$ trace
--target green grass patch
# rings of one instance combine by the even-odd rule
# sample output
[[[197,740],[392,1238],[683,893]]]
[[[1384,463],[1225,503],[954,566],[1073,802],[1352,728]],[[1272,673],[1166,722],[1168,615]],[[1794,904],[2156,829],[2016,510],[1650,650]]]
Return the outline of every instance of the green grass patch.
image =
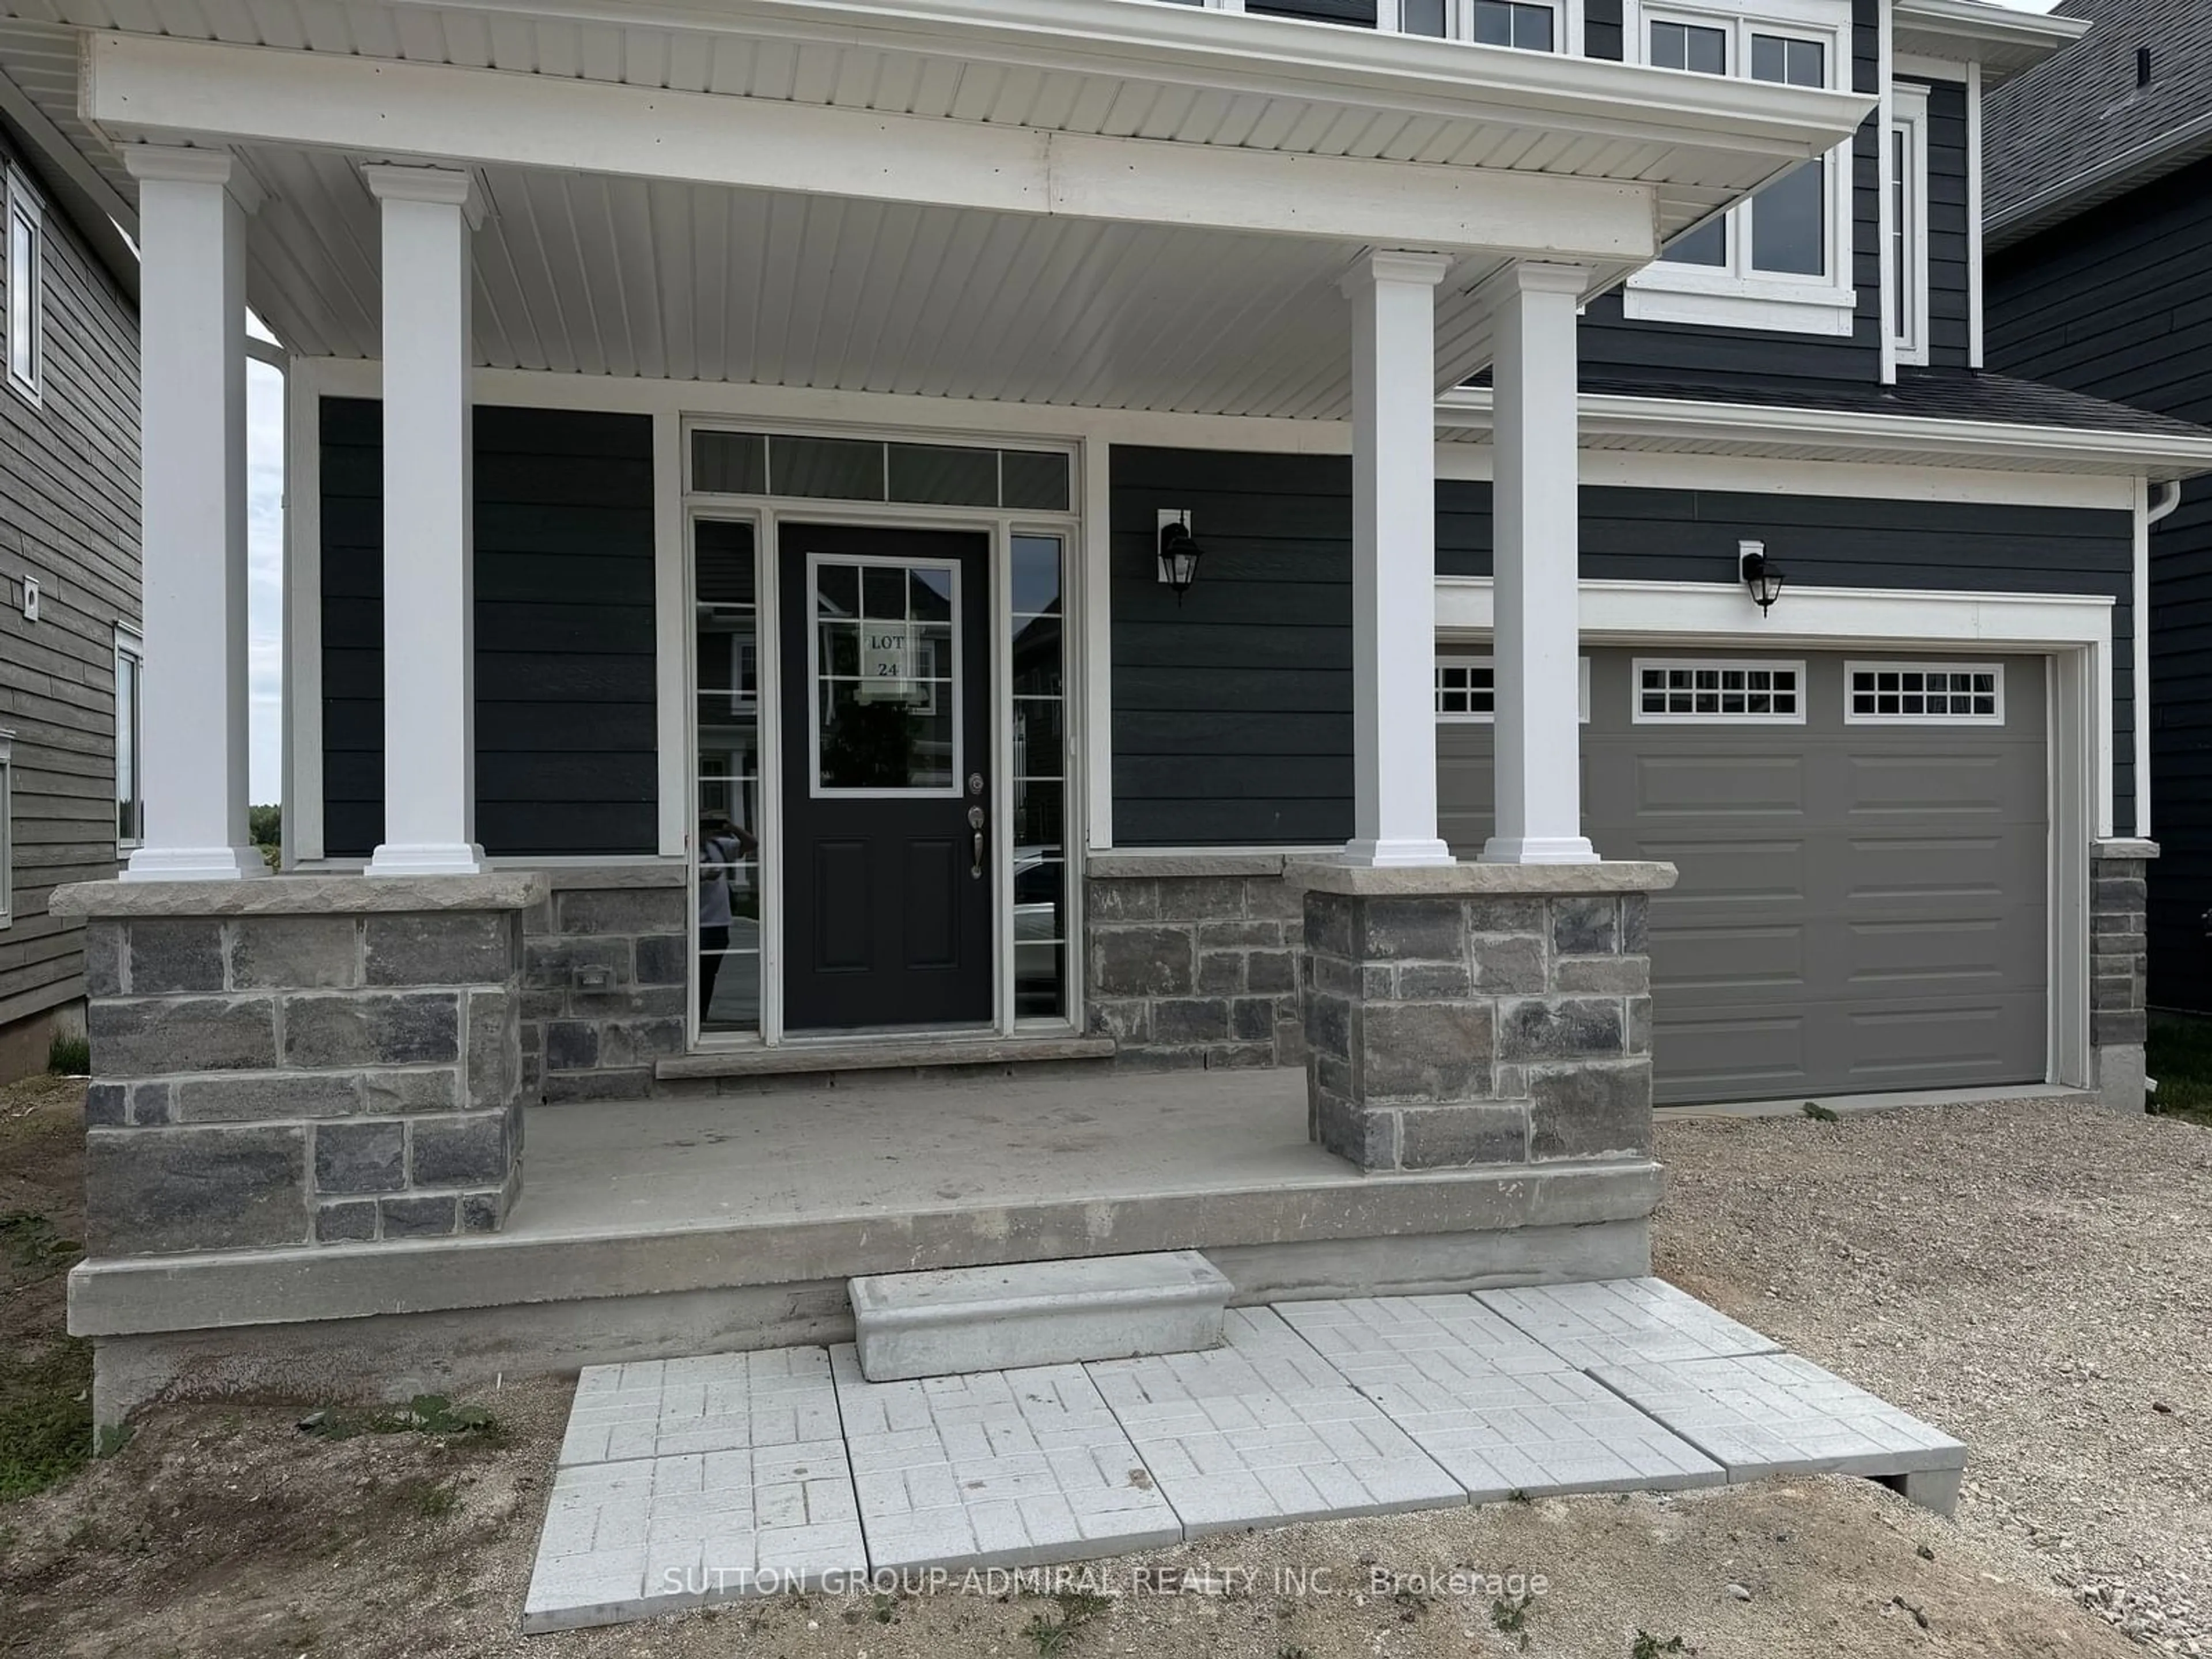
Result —
[[[22,1499],[65,1480],[94,1457],[95,1444],[91,1420],[92,1350],[90,1343],[64,1337],[49,1344],[13,1352],[0,1350],[0,1504]]]
[[[47,1065],[48,1071],[53,1074],[68,1077],[83,1077],[90,1073],[90,1047],[88,1036],[67,1036],[57,1033],[51,1040]]]
[[[455,1406],[443,1395],[416,1395],[408,1406],[352,1415],[322,1408],[301,1419],[295,1426],[301,1431],[325,1440],[346,1440],[362,1434],[423,1433],[453,1439],[468,1439],[489,1444],[505,1443],[505,1427],[484,1407],[471,1405]]]
[[[2159,1085],[2150,1102],[2152,1111],[2212,1127],[2212,1018],[2185,1014],[2154,1012],[2148,1018],[2146,1071]]]

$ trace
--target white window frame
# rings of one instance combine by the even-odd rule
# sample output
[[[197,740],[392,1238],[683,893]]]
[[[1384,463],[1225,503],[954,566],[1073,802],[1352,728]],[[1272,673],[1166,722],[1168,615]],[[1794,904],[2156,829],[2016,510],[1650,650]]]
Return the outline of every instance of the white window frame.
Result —
[[[1584,0],[1516,0],[1519,3],[1541,6],[1553,14],[1553,51],[1556,55],[1584,56]],[[1446,0],[1446,40],[1462,44],[1474,44],[1474,0]],[[1376,31],[1403,33],[1403,0],[1377,0]],[[1166,0],[1185,7],[1242,14],[1246,10],[1245,0]],[[1322,27],[1342,27],[1334,23],[1322,23]],[[1415,38],[1434,39],[1437,37],[1419,35]]]
[[[1583,55],[1583,0],[1516,0],[1516,3],[1539,6],[1553,13],[1553,54],[1578,57]],[[1475,44],[1474,19],[1475,0],[1445,0],[1447,40],[1466,44]],[[1379,31],[1403,33],[1403,0],[1377,0],[1377,27]],[[1492,50],[1531,50],[1534,49],[1492,46]],[[1421,35],[1416,38],[1434,39],[1437,37]]]
[[[121,726],[125,715],[121,692],[121,665],[126,659],[133,665],[139,710],[143,712],[144,699],[144,647],[142,635],[127,623],[118,623],[114,629],[113,651],[116,666],[114,705],[118,730],[117,750],[118,763],[117,806],[121,806],[119,765],[121,749]],[[118,855],[135,850],[143,843],[144,812],[143,720],[134,728],[131,747],[140,836],[125,839],[121,834],[118,818],[117,841]]]
[[[1720,268],[1658,260],[1629,276],[1623,293],[1625,315],[1638,319],[1847,337],[1854,331],[1857,299],[1850,280],[1853,265],[1853,137],[1823,157],[1830,270],[1819,276],[1758,271],[1751,264],[1752,205],[1741,202],[1726,210],[1729,263]],[[1849,88],[1853,44],[1850,0],[1625,0],[1624,35],[1631,63],[1650,63],[1650,26],[1654,20],[1723,30],[1729,37],[1728,75],[1732,78],[1750,78],[1752,35],[1764,33],[1821,43],[1831,88]]]
[[[1806,724],[1809,689],[1805,660],[1776,658],[1638,657],[1632,659],[1630,683],[1632,724],[1644,725],[1800,726]],[[1787,714],[1733,712],[1647,712],[1643,706],[1643,678],[1649,670],[1742,671],[1788,671],[1795,676],[1795,710]]]
[[[1490,653],[1439,647],[1434,659],[1439,674],[1445,666],[1494,667],[1494,659]],[[1586,725],[1591,718],[1591,659],[1586,655],[1578,658],[1578,720]],[[1493,711],[1486,712],[1446,712],[1438,707],[1435,716],[1439,724],[1494,725],[1495,686],[1492,683]],[[1439,684],[1434,693],[1440,699],[1443,689]]]
[[[1844,724],[1855,726],[1965,726],[2002,727],[2007,723],[2004,665],[2001,662],[1986,659],[1979,660],[1873,659],[1846,659],[1844,669],[1843,692]],[[1857,713],[1854,709],[1855,678],[1860,672],[1887,672],[1993,674],[1996,712],[1992,714]]]
[[[1903,259],[1903,283],[1892,295],[1891,347],[1894,362],[1924,367],[1929,361],[1929,271],[1928,137],[1929,87],[1899,81],[1892,84],[1890,126],[1883,145],[1882,185],[1889,198],[1889,243],[1884,251],[1883,282],[1898,284],[1899,254]],[[1904,173],[1899,176],[1900,144]]]
[[[13,927],[13,894],[14,805],[12,745],[15,734],[12,730],[0,729],[0,931]]]
[[[43,273],[45,248],[42,202],[19,170],[9,166],[6,178],[6,222],[4,240],[0,240],[0,270],[4,270],[9,315],[11,319],[19,286],[28,285],[30,328],[27,363],[23,356],[24,343],[11,326],[6,329],[5,351],[9,388],[34,406],[41,403],[45,356]],[[15,254],[15,233],[19,223],[27,230],[30,252],[27,270],[17,270]]]

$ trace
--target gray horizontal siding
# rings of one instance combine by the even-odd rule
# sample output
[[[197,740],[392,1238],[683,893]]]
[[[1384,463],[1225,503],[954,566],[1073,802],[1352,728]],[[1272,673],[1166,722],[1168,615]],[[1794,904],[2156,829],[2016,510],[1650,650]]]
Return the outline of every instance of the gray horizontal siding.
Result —
[[[1170,451],[1115,446],[1110,458],[1115,840],[1123,845],[1312,842],[1348,838],[1352,821],[1350,463],[1343,459]],[[1584,488],[1580,572],[1584,578],[1706,582],[1732,579],[1736,540],[1761,538],[1796,580],[1825,586],[2106,595],[2118,602],[2117,786],[2123,825],[2132,817],[2130,517],[2121,513],[1721,492]],[[1489,485],[1444,481],[1437,488],[1438,573],[1487,576],[1492,541]],[[1197,581],[1180,607],[1155,575],[1156,514],[1162,507],[1189,509],[1204,555]]]
[[[1881,246],[1879,235],[1881,150],[1876,118],[1869,117],[1852,140],[1850,161],[1853,209],[1852,283],[1858,299],[1853,330],[1847,338],[1627,319],[1620,289],[1589,303],[1579,333],[1584,372],[1614,379],[1648,379],[1662,384],[1753,385],[1770,389],[1813,388],[1841,381],[1869,385],[1880,381]],[[1854,0],[1852,85],[1862,92],[1879,89],[1879,0]],[[1593,57],[1603,35],[1592,33],[1586,44]]]
[[[659,840],[651,424],[644,416],[483,406],[475,410],[476,756],[478,838],[489,854],[512,856],[652,853]],[[365,856],[381,837],[384,769],[380,404],[369,400],[325,399],[321,413],[325,850],[331,856]]]
[[[82,924],[48,915],[48,896],[57,885],[115,874],[113,644],[115,624],[141,621],[137,312],[47,195],[40,303],[45,361],[40,405],[0,388],[0,549],[6,551],[5,603],[0,603],[0,730],[13,732],[13,925],[0,931],[0,1026],[82,995]],[[27,574],[41,583],[40,621],[31,624],[21,616],[21,580]],[[0,344],[3,344],[9,273],[0,260]],[[0,134],[0,155],[22,167],[26,160]]]
[[[1989,258],[1986,327],[1991,366],[2185,419],[2212,423],[2212,160],[2189,167]],[[2148,995],[2154,1005],[2212,1012],[2212,942],[2207,942],[2204,913],[2212,908],[2212,480],[2186,483],[2181,507],[2152,532],[2150,580],[2153,831],[2162,855],[2150,868]]]

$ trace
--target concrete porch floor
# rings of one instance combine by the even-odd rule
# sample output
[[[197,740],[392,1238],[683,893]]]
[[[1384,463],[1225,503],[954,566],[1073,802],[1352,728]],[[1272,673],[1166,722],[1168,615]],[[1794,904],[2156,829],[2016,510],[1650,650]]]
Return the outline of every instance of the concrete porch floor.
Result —
[[[1204,1249],[1249,1304],[1306,1297],[1418,1293],[1632,1275],[1649,1270],[1648,1218],[1662,1187],[1657,1165],[1636,1158],[1367,1176],[1308,1141],[1303,1073],[1266,1071],[948,1078],[885,1077],[755,1095],[541,1107],[526,1115],[524,1196],[502,1232],[458,1237],[88,1261],[72,1272],[70,1327],[97,1345],[96,1409],[106,1421],[149,1396],[340,1380],[384,1394],[472,1386],[507,1375],[851,1338],[846,1280],[859,1274],[1165,1249]]]
[[[1304,1073],[1257,1070],[1204,1073],[1127,1073],[945,1079],[926,1074],[706,1100],[538,1108],[528,1115],[526,1194],[505,1237],[581,1237],[688,1227],[825,1221],[1055,1202],[1291,1188],[1322,1191],[1362,1183],[1358,1170],[1308,1140]]]

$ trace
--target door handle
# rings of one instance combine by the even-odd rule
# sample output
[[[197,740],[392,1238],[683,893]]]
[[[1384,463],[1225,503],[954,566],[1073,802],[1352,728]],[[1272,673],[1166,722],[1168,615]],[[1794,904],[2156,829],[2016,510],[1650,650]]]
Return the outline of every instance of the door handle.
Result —
[[[969,823],[973,832],[973,844],[971,870],[971,878],[979,879],[982,877],[985,839],[983,829],[986,819],[984,810],[979,805],[969,807],[967,816]]]

